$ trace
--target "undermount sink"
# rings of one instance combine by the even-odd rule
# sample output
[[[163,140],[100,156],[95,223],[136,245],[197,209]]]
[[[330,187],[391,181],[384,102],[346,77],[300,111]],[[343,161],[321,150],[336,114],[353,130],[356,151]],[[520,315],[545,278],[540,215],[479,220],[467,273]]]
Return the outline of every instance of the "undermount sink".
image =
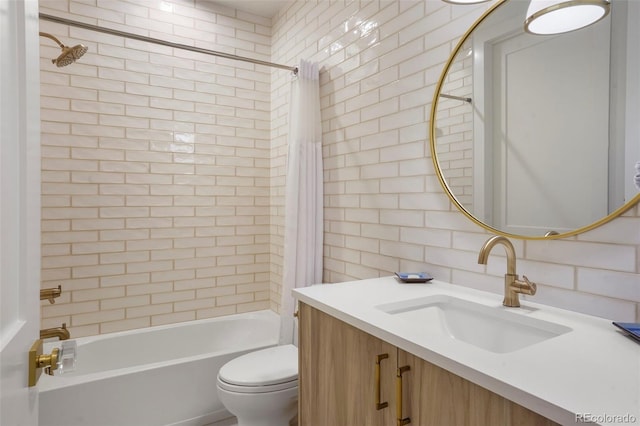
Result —
[[[458,340],[485,350],[497,353],[507,353],[530,346],[569,332],[571,328],[558,324],[526,316],[526,314],[511,312],[503,306],[489,306],[446,295],[436,295],[421,298],[379,305],[375,308],[394,316],[406,320],[416,327],[426,332],[444,335],[452,339]]]

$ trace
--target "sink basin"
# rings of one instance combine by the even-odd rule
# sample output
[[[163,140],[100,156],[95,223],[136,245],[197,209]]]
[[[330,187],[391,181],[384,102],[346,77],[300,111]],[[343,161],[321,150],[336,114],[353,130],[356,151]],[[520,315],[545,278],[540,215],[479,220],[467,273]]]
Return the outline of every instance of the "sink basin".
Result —
[[[526,307],[520,313],[510,312],[510,308],[499,306],[489,306],[446,295],[436,295],[421,298],[380,305],[375,308],[394,316],[410,322],[413,327],[418,327],[426,332],[440,334],[485,350],[497,353],[509,353],[539,343],[571,331],[569,327],[527,316]]]

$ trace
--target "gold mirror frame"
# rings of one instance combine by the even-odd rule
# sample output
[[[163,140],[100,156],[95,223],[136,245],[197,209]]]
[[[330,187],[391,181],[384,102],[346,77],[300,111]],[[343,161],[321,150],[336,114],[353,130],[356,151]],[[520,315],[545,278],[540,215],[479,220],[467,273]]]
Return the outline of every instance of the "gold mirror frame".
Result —
[[[483,222],[477,218],[463,206],[459,202],[451,190],[442,172],[438,159],[436,147],[436,131],[435,120],[440,93],[448,72],[452,64],[463,45],[474,31],[494,10],[508,2],[510,0],[500,0],[480,16],[463,35],[452,52],[444,67],[435,90],[430,115],[429,133],[430,139],[430,148],[433,164],[439,181],[450,200],[466,217],[489,232],[511,238],[527,240],[541,240],[558,239],[577,235],[596,228],[618,217],[640,202],[640,193],[608,215],[595,222],[588,225],[569,232],[561,233],[549,233],[543,236],[528,236],[508,233],[495,228]]]

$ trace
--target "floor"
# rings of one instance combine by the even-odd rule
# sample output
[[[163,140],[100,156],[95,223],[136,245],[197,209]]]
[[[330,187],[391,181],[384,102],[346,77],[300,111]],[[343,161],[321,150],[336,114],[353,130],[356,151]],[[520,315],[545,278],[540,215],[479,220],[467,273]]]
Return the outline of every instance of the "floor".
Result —
[[[202,426],[237,426],[237,421],[235,417],[229,419],[227,419],[217,422],[209,424]],[[290,425],[297,425],[297,415],[290,423]]]

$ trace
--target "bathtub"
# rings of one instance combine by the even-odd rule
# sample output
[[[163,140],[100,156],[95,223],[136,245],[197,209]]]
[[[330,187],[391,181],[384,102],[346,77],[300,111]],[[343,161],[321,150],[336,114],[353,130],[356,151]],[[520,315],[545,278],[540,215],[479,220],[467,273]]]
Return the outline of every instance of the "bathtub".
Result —
[[[202,426],[231,417],[218,399],[216,387],[217,371],[228,361],[247,352],[278,344],[279,318],[274,312],[266,310],[222,317],[77,339],[77,362],[75,371],[59,376],[42,375],[39,382],[39,426]],[[58,342],[45,345],[45,353],[49,353]]]

